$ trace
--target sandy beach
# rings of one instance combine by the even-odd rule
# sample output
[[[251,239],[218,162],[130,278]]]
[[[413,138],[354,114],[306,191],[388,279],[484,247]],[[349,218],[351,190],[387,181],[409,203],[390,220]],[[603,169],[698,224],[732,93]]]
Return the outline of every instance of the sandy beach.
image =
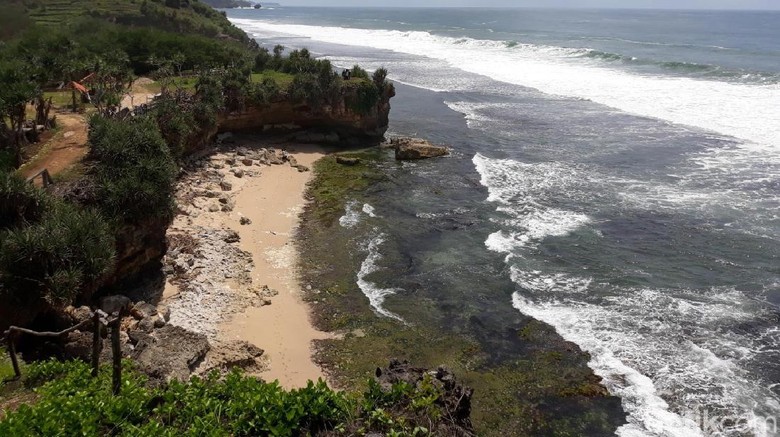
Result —
[[[265,380],[279,380],[281,385],[288,388],[305,386],[308,380],[316,380],[324,376],[321,370],[312,360],[311,347],[312,340],[328,338],[328,334],[316,330],[310,322],[308,306],[301,299],[304,289],[296,278],[297,252],[293,241],[300,214],[303,210],[305,186],[311,177],[312,172],[299,172],[287,166],[273,166],[267,168],[260,177],[251,179],[237,195],[235,210],[251,220],[251,224],[241,228],[241,248],[251,253],[255,265],[251,273],[252,283],[265,285],[280,293],[272,299],[272,305],[250,308],[221,327],[225,337],[248,341],[264,349],[269,360],[268,370],[260,374]],[[324,156],[323,150],[310,145],[288,149],[300,164],[311,167],[316,160]],[[238,226],[240,218],[239,214],[230,214],[227,225],[233,227]]]
[[[164,296],[172,311],[172,322],[204,333],[212,339],[213,347],[219,347],[220,342],[246,341],[264,350],[262,366],[251,372],[269,381],[277,380],[286,388],[303,387],[308,382],[325,376],[312,359],[312,340],[329,338],[329,334],[317,331],[311,324],[308,305],[301,298],[306,289],[299,283],[296,270],[298,253],[293,240],[305,203],[304,192],[313,172],[297,170],[286,162],[282,165],[241,164],[247,159],[228,152],[215,154],[209,158],[211,165],[193,174],[181,189],[199,193],[186,204],[179,198],[179,203],[184,212],[176,218],[168,234],[186,234],[199,239],[198,260],[189,261],[186,286],[169,283]],[[286,151],[298,164],[311,168],[316,160],[324,156],[324,151],[319,147],[307,145],[276,146],[278,151]],[[240,238],[227,246],[220,235],[230,235],[234,230]],[[215,176],[230,185],[229,191],[217,191]]]

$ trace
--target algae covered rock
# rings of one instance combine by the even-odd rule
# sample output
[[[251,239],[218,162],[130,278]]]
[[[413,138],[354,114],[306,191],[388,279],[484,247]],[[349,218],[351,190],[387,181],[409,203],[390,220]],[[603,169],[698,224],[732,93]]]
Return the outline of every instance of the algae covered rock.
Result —
[[[398,160],[414,160],[425,159],[443,156],[449,154],[449,147],[443,146],[435,145],[426,140],[417,138],[393,138],[390,143],[390,146],[395,149],[395,158]]]

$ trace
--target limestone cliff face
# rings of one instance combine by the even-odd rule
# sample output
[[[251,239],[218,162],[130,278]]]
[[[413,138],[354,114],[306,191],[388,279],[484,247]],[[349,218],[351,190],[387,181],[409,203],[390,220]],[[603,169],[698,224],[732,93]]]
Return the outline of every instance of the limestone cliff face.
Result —
[[[101,285],[105,287],[117,284],[128,278],[134,277],[151,266],[158,265],[167,251],[166,232],[171,221],[166,218],[146,220],[121,227],[116,236],[116,250],[117,256],[114,270]]]
[[[389,122],[390,100],[395,94],[394,86],[388,85],[377,103],[367,111],[357,112],[350,103],[355,97],[356,89],[347,89],[342,96],[335,104],[315,107],[305,104],[297,104],[288,100],[270,103],[263,106],[251,106],[240,112],[234,112],[221,115],[219,123],[219,131],[292,131],[304,129],[325,131],[335,133],[343,140],[351,140],[377,142],[381,141],[388,127]]]

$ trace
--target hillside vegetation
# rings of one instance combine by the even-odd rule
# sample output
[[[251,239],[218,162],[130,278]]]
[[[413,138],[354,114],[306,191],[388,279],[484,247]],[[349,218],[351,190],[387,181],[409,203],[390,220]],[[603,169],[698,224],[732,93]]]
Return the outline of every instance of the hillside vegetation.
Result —
[[[244,32],[230,24],[224,14],[215,10],[210,6],[198,0],[15,0],[15,5],[24,9],[31,21],[39,25],[50,27],[59,27],[72,21],[88,17],[96,18],[116,24],[141,27],[151,27],[161,30],[180,33],[197,34],[210,37],[230,38],[248,44],[251,40]]]

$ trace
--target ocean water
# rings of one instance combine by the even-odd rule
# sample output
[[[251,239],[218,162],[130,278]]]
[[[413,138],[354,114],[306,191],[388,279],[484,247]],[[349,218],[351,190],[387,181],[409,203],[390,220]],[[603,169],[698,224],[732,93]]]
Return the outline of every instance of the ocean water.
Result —
[[[511,360],[518,347],[506,334],[519,312],[544,321],[592,355],[590,366],[622,401],[629,423],[617,430],[620,436],[780,435],[774,424],[780,420],[780,110],[780,13],[756,12],[608,11],[430,9],[327,9],[278,7],[272,10],[229,10],[228,17],[262,43],[307,48],[341,66],[387,67],[399,90],[391,114],[391,134],[417,135],[454,146],[453,156],[429,162],[386,163],[388,179],[348,205],[340,224],[365,237],[354,249],[366,257],[354,280],[379,316],[414,324],[412,308],[420,301],[435,302],[432,317],[444,328],[468,333],[488,345],[496,362]]]

